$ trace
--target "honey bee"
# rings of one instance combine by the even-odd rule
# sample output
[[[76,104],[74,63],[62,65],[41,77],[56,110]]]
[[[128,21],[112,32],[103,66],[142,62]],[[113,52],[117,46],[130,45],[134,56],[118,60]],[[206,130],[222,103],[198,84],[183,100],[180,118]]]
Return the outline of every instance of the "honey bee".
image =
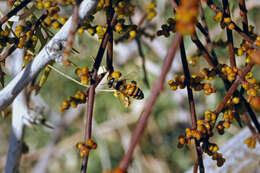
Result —
[[[144,98],[144,95],[141,89],[138,87],[137,86],[135,81],[133,81],[129,83],[126,82],[126,79],[121,79],[121,73],[119,72],[114,72],[110,74],[107,79],[108,81],[108,87],[116,90],[115,95],[115,96],[120,97],[121,100],[122,98],[125,105],[125,106],[129,106],[130,104],[130,102],[129,97],[140,100]]]

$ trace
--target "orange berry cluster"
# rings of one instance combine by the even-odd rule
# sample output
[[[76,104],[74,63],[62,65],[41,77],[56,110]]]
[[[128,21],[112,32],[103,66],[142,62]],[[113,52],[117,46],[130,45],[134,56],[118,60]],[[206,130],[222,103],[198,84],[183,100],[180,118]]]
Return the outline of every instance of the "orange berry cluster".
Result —
[[[212,160],[216,160],[217,162],[217,166],[219,167],[223,166],[224,162],[225,162],[225,158],[223,158],[222,154],[216,151],[220,150],[218,149],[220,148],[216,145],[218,144],[208,142],[204,142],[202,146],[203,151],[209,155],[210,157],[211,155]]]
[[[221,69],[221,71],[225,77],[226,78],[231,82],[235,80],[238,73],[238,68],[236,67],[232,67],[225,64]]]
[[[77,91],[75,95],[73,96],[75,97],[69,96],[66,101],[65,99],[61,104],[59,108],[61,112],[63,112],[71,107],[74,108],[76,108],[78,104],[81,104],[86,102],[86,100],[88,93],[86,92],[81,91]]]
[[[186,144],[188,145],[191,144],[191,140],[204,141],[213,135],[213,134],[211,130],[216,120],[216,114],[210,111],[205,111],[205,119],[203,120],[198,120],[197,123],[197,128],[195,129],[186,128],[185,130],[185,134],[184,136],[180,136],[179,139],[178,147],[181,148]]]
[[[250,101],[253,97],[256,97],[259,89],[259,85],[256,79],[252,77],[254,76],[253,75],[252,72],[248,72],[246,76],[245,75],[245,80],[242,81],[242,87],[245,89],[246,93],[249,97],[248,98],[249,103]]]
[[[194,0],[182,0],[180,5],[176,11],[175,20],[176,18],[176,30],[182,34],[184,35],[189,34],[191,34],[195,32],[195,27],[197,23],[198,8],[199,6],[200,1]]]
[[[36,7],[39,9],[48,9],[52,7],[57,5],[57,3],[63,5],[70,5],[74,3],[76,1],[74,0],[55,0],[57,1],[51,0],[36,0],[36,4],[37,2]]]
[[[213,69],[203,68],[202,71],[205,76],[205,79],[208,80],[213,80],[213,79],[218,73],[218,69],[219,69],[221,65],[220,65],[215,69],[214,67]]]
[[[12,44],[17,41],[15,38],[11,38],[9,37],[10,31],[11,30],[2,30],[0,27],[0,52],[2,51],[4,47],[6,47],[8,43],[11,44]]]
[[[34,48],[37,42],[38,38],[36,35],[37,34],[32,33],[31,29],[33,25],[30,21],[28,21],[23,24],[19,25],[18,24],[15,28],[15,35],[19,38],[19,42],[17,46],[19,48],[25,48],[29,49],[33,51]]]
[[[217,162],[217,166],[219,167],[223,166],[223,165],[225,162],[226,161],[225,158],[223,158],[222,154],[217,152],[215,152],[214,154],[213,152],[212,159],[212,160],[216,160]]]
[[[214,17],[214,20],[220,23],[223,19],[223,12],[219,11],[218,11]]]
[[[216,127],[218,131],[218,132],[220,135],[224,134],[224,130],[226,127],[226,129],[230,128],[230,126],[233,120],[234,120],[234,116],[235,110],[228,110],[228,109],[224,111],[223,114],[223,118],[224,120],[218,122],[218,123]]]
[[[122,19],[129,16],[132,16],[134,13],[135,8],[134,5],[131,4],[130,1],[126,0],[122,0],[124,1],[120,1],[114,8],[114,10],[118,16],[119,19]]]
[[[223,25],[225,25],[229,30],[233,30],[235,27],[234,23],[232,23],[232,21],[230,17],[225,17],[223,20]]]
[[[145,9],[147,14],[147,20],[150,21],[157,15],[157,13],[155,9],[156,8],[156,4],[153,2],[149,2],[149,3],[145,5]]]
[[[121,20],[118,20],[116,25],[114,26],[114,30],[118,33],[120,34],[124,32],[125,32],[127,33],[123,36],[124,38],[122,39],[128,39],[129,37],[133,38],[136,37],[137,33],[136,28],[137,30],[137,26],[135,25],[127,25],[125,24],[125,20],[123,19],[119,19]]]
[[[175,32],[175,28],[176,22],[173,18],[168,18],[167,21],[167,23],[162,25],[161,28],[161,30],[157,31],[157,35],[159,36],[163,36],[162,35],[166,37],[169,37],[170,36],[170,32],[174,32],[173,33]]]
[[[88,69],[85,65],[84,67],[80,68],[76,68],[75,73],[80,79],[81,83],[86,85],[87,84],[88,84],[90,77]]]
[[[218,11],[214,17],[214,20],[220,23],[221,23],[221,27],[224,28],[226,26],[229,30],[233,30],[235,27],[235,25],[232,21],[230,17],[227,17],[223,18],[223,13],[222,11]]]
[[[249,148],[254,149],[256,145],[256,138],[255,138],[252,136],[244,140],[244,144],[246,144]]]
[[[78,149],[80,153],[80,157],[88,156],[89,153],[91,149],[95,149],[97,148],[97,144],[91,139],[87,139],[85,143],[81,142],[79,142],[76,144],[76,148]]]
[[[42,23],[43,26],[46,27],[53,27],[55,29],[60,29],[67,20],[67,17],[63,17],[59,18],[59,14],[58,12],[60,11],[60,7],[56,6],[49,8],[48,13],[49,11],[49,14]]]
[[[239,48],[237,49],[236,50],[236,54],[239,56],[243,56],[246,52],[247,54],[247,52],[249,49],[250,48],[247,42],[245,42],[245,41],[241,43]],[[249,62],[246,58],[246,63],[249,63],[250,61]],[[251,58],[250,59],[251,61]]]
[[[204,120],[197,120],[197,125],[196,129],[194,129],[186,128],[185,133],[184,135],[179,136],[179,138],[178,147],[181,148],[186,144],[186,145],[190,145],[191,143],[195,143],[195,140],[200,143],[202,143],[202,148],[205,153],[212,157],[213,160],[217,160],[217,164],[218,166],[222,166],[225,161],[225,160],[220,153],[216,152],[220,149],[219,148],[216,143],[211,143],[209,142],[209,138],[213,136],[213,134],[212,130],[215,124],[217,116],[215,113],[209,110],[207,110],[206,112],[205,110]]]
[[[207,95],[209,95],[216,92],[216,88],[212,88],[211,85],[211,83],[200,83],[205,79],[205,75],[201,74],[199,75],[192,75],[191,78],[190,83],[190,87],[196,91],[199,91],[204,90],[204,93]],[[168,83],[169,87],[170,85],[171,90],[177,90],[178,88],[183,89],[186,87],[186,84],[184,75],[178,76],[180,75],[175,75],[174,80],[169,80]]]

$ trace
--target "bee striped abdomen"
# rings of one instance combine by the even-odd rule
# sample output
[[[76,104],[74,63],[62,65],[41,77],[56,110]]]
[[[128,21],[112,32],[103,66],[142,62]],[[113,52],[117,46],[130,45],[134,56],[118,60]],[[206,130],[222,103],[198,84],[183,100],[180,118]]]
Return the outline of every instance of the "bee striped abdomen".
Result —
[[[138,99],[143,99],[144,97],[142,90],[134,85],[130,84],[128,84],[126,90],[126,95],[127,95],[133,98]]]

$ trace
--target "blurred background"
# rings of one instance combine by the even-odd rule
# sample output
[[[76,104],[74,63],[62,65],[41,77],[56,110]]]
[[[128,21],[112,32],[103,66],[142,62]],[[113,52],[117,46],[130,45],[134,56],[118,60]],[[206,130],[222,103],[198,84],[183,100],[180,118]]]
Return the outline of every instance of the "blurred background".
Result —
[[[67,79],[54,71],[52,71],[47,81],[37,96],[32,96],[32,104],[38,106],[47,120],[53,125],[54,129],[38,126],[34,128],[25,128],[25,142],[29,149],[28,153],[23,155],[20,166],[21,173],[33,172],[31,173],[48,172],[63,173],[79,172],[81,159],[75,146],[77,142],[83,141],[84,137],[85,110],[86,105],[82,104],[75,109],[70,109],[61,114],[59,107],[62,101],[73,95],[79,90],[86,89]],[[150,94],[150,89],[143,82],[142,62],[137,50],[136,42],[125,42],[116,44],[114,50],[114,67],[116,71],[120,71],[127,78],[137,81],[145,96],[144,100],[131,100],[131,105],[127,108],[110,92],[99,91],[95,99],[93,129],[93,137],[99,147],[90,153],[88,168],[88,172],[99,173],[107,169],[115,168],[119,163],[129,143],[133,131],[141,113]],[[182,90],[171,91],[165,82],[165,89],[157,101],[142,139],[137,148],[130,168],[128,173],[180,173],[189,170],[194,163],[196,155],[193,147],[180,149],[177,148],[178,136],[184,133],[185,128],[191,127],[186,89]],[[155,37],[152,41],[146,38],[141,38],[142,45],[146,60],[146,66],[150,87],[160,74],[160,69],[172,36],[168,38],[162,37]],[[72,55],[71,60],[80,67],[85,66],[91,68],[99,46],[97,39],[86,33],[75,37],[74,48],[79,52]],[[226,92],[220,79],[212,81],[213,87],[217,88],[217,93],[206,97],[203,92],[194,92],[197,116],[202,117],[204,110],[213,110]],[[149,23],[144,23],[142,26],[147,28],[147,32],[154,34],[167,19],[173,16],[172,9],[167,0],[157,0],[157,16]],[[11,118],[6,117],[0,119],[0,172],[4,169],[8,148]],[[260,0],[247,0],[249,24],[254,25],[256,33],[260,34],[260,22],[259,18],[260,12]],[[210,30],[211,39],[225,39],[225,33],[213,19],[214,13],[204,3],[206,17]],[[220,146],[224,145],[241,130],[236,121],[224,135],[215,135],[213,141]],[[182,74],[182,67],[179,53],[177,53],[170,72],[167,77],[168,80],[173,78],[175,74]],[[133,22],[137,24],[144,12],[143,6],[149,1],[140,1],[136,0],[133,4],[137,5]],[[241,26],[241,22],[237,0],[230,0],[233,19]],[[209,67],[203,58],[199,57],[196,67],[190,66],[191,74],[197,74],[205,67]],[[187,57],[196,54],[196,49],[189,37],[185,38]],[[58,64],[53,64],[57,69],[70,76],[77,78],[72,67],[63,67]],[[216,51],[221,63],[227,62],[227,48],[217,48]],[[248,157],[255,157],[256,163],[249,166],[259,167],[259,143],[255,151],[249,152]],[[104,24],[105,14],[99,14],[94,17],[97,24]],[[0,9],[5,15],[8,10],[7,1],[0,1]],[[241,38],[234,33],[236,47],[240,44]],[[242,68],[245,57],[237,57],[238,63]],[[64,9],[64,13],[71,14],[72,8]],[[259,68],[254,68],[253,73],[259,73]],[[254,75],[255,79],[260,79],[260,75]],[[107,89],[107,84],[103,84],[102,88]],[[12,78],[9,74],[7,82]],[[214,1],[220,5],[219,0]],[[204,38],[200,37],[204,43]],[[240,145],[244,145],[242,140]],[[244,133],[249,136],[249,133]]]

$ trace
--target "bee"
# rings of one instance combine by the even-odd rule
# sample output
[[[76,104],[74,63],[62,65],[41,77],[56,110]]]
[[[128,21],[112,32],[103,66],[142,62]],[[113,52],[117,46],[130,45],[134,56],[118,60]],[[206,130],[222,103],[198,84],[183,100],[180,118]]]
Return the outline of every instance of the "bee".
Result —
[[[129,106],[130,104],[129,96],[130,97],[140,100],[144,98],[144,95],[142,91],[137,85],[135,81],[132,81],[129,83],[126,82],[126,79],[121,79],[121,73],[119,72],[114,72],[110,74],[107,79],[108,81],[108,87],[116,90],[115,95],[116,96],[121,97],[119,98],[123,99],[125,106]]]

